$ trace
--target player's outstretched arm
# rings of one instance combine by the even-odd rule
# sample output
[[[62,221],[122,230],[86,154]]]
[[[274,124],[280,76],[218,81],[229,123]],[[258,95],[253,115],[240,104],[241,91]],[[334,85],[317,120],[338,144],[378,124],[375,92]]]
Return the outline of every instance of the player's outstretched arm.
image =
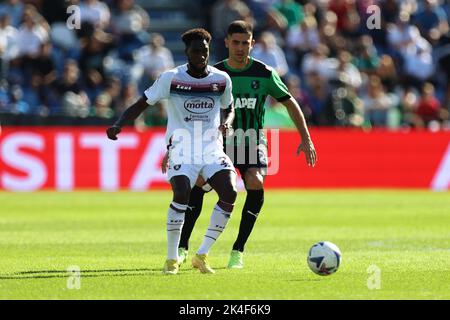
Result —
[[[317,160],[317,156],[315,148],[310,136],[307,126],[305,118],[302,111],[300,107],[295,99],[291,97],[291,98],[287,100],[282,102],[287,109],[290,116],[297,128],[301,136],[302,140],[297,150],[297,154],[298,156],[301,152],[305,152],[306,159],[308,166],[315,166]]]
[[[121,131],[122,126],[130,121],[134,121],[148,106],[145,98],[141,97],[138,101],[124,111],[118,120],[112,126],[108,128],[106,132],[109,139],[113,140],[117,140],[117,136]]]

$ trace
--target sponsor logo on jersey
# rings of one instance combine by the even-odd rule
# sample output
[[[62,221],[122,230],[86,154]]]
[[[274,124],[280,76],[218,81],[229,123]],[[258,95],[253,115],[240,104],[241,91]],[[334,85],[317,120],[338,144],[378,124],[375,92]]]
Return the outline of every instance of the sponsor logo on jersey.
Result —
[[[196,114],[202,114],[206,113],[210,111],[214,108],[214,101],[212,98],[206,97],[200,97],[198,98],[197,97],[186,100],[184,104],[184,108],[189,112]]]
[[[260,85],[260,82],[257,80],[253,80],[251,83],[251,85],[252,89],[256,90],[259,89]]]
[[[240,108],[255,109],[257,102],[257,98],[236,98],[235,101],[234,107],[236,108]]]

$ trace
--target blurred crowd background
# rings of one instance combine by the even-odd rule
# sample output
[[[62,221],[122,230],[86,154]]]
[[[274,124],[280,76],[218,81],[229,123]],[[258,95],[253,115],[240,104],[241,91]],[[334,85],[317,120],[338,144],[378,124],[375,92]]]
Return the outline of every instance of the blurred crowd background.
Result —
[[[163,71],[186,62],[180,35],[189,28],[204,27],[212,33],[210,65],[225,58],[228,54],[223,42],[228,24],[233,20],[242,19],[254,23],[256,44],[251,55],[275,68],[301,106],[310,126],[325,126],[405,128],[422,128],[432,130],[450,130],[450,35],[449,31],[450,1],[445,0],[224,0],[44,0],[7,0],[0,3],[0,121],[4,125],[109,125],[126,107],[130,106]],[[268,127],[293,127],[285,108],[268,98],[266,122]],[[137,121],[137,126],[164,126],[167,120],[164,101],[146,111]],[[67,28],[77,22],[66,9],[75,4],[81,14],[80,28]],[[379,22],[367,9],[376,4],[380,10],[380,28],[370,28]]]

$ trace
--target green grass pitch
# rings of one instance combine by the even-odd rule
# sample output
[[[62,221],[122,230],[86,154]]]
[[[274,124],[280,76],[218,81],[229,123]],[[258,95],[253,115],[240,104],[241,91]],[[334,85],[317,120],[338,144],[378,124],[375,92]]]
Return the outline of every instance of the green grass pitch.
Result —
[[[58,193],[54,192],[22,193],[0,193],[0,299],[288,299],[450,299],[450,193],[435,193],[423,191],[389,190],[298,190],[294,191],[266,191],[266,202],[246,249],[244,270],[226,270],[229,252],[236,236],[245,194],[239,193],[236,209],[227,228],[210,253],[210,261],[217,273],[213,275],[203,275],[185,263],[177,276],[163,276],[161,272],[166,252],[165,212],[171,199],[171,192],[157,191],[138,193],[125,192],[111,193],[89,192]],[[317,276],[310,271],[306,262],[306,255],[311,245],[320,240],[327,240],[339,245],[343,255],[341,267],[336,274],[326,277]],[[217,195],[207,194],[204,210],[192,234],[190,255],[200,244]],[[375,275],[367,271],[372,264],[380,269],[381,288],[370,290],[366,284]],[[73,288],[73,279],[67,269],[72,266],[80,267],[79,289]]]

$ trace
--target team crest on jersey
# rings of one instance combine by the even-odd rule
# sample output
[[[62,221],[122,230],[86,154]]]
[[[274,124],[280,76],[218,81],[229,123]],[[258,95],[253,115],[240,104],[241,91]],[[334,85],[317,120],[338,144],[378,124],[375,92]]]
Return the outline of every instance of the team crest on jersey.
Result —
[[[211,90],[214,92],[218,92],[219,90],[219,84],[217,83],[212,83],[211,86]]]
[[[251,84],[252,89],[256,90],[259,89],[260,85],[260,82],[257,80],[253,80]]]

